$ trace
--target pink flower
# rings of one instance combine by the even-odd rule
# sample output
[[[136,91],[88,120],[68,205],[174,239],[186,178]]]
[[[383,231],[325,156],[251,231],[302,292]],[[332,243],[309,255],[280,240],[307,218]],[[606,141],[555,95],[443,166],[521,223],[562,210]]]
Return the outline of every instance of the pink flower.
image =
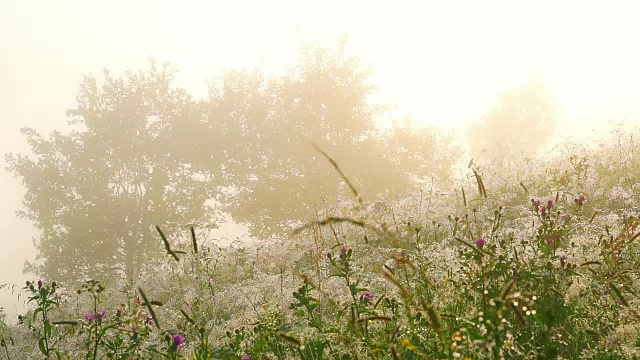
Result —
[[[550,210],[554,207],[554,203],[555,204],[553,200],[548,200],[547,204],[547,208]]]
[[[149,314],[146,315],[145,324],[152,326],[156,325],[155,324],[155,323],[152,316]]]
[[[543,206],[542,208],[541,206],[540,212],[541,210],[541,215],[544,216],[546,216],[547,208]]]
[[[475,241],[476,246],[480,247],[481,248],[486,245],[486,240],[484,238],[480,238]]]
[[[366,291],[362,293],[360,297],[362,301],[373,301],[375,297],[371,292],[367,291]]]
[[[183,338],[181,334],[176,334],[173,338],[173,346],[177,348],[181,348],[184,343],[185,343],[185,339]]]
[[[247,355],[246,355],[242,357],[241,360],[251,360],[251,358]]]

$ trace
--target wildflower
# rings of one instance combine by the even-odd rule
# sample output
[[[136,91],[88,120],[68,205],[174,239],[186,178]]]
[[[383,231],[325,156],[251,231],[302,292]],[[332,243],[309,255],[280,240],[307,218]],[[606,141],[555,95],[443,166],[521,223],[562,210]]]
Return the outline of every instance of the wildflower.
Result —
[[[342,255],[346,255],[347,254],[349,249],[346,247],[342,247],[340,251]]]
[[[122,316],[122,310],[119,306],[116,311],[116,316],[118,317]]]
[[[531,199],[532,204],[536,210],[538,209],[540,205],[540,201],[536,199],[537,200]]]
[[[94,321],[101,322],[107,316],[107,312],[104,310],[99,312],[94,314],[94,313],[85,314],[84,317],[86,320],[90,321]]]
[[[173,347],[177,348],[181,348],[185,341],[181,334],[176,334],[173,338]]]
[[[366,302],[369,301],[373,301],[375,296],[371,292],[367,291],[365,291],[360,295],[361,300]]]
[[[476,246],[480,247],[481,248],[486,245],[486,240],[484,238],[480,238],[475,241]]]
[[[547,237],[545,242],[546,242],[547,245],[551,245],[553,242],[552,238],[551,237]]]
[[[401,341],[401,345],[409,350],[415,350],[416,347],[410,342],[410,340],[405,338]]]
[[[544,207],[541,207],[540,211],[542,216],[546,216],[547,208],[543,206]]]
[[[583,195],[581,195],[575,199],[575,202],[580,206],[582,206],[585,201],[586,201],[586,197]]]
[[[39,279],[37,283],[38,287],[38,289],[41,289],[43,286],[43,280]]]
[[[146,317],[145,324],[152,326],[156,325],[155,324],[155,323],[152,316],[149,314],[147,314]]]
[[[251,360],[250,356],[246,355],[242,357],[241,360]]]
[[[547,205],[547,207],[550,211],[554,206],[554,201],[552,200],[548,200]]]

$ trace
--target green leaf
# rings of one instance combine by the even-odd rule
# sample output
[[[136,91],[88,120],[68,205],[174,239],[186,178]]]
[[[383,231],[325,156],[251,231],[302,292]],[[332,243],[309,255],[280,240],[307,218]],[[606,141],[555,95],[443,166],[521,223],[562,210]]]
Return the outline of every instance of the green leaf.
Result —
[[[42,353],[46,356],[48,356],[48,352],[45,345],[45,340],[44,338],[40,338],[39,343],[39,348]]]

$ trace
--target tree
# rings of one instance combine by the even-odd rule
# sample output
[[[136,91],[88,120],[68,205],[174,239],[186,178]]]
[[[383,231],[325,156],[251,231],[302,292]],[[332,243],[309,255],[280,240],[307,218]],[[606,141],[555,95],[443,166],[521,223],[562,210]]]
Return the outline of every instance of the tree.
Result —
[[[127,74],[122,78],[115,78],[105,69],[103,85],[99,86],[95,78],[86,76],[81,83],[76,108],[68,111],[72,130],[66,133],[55,131],[47,138],[28,128],[22,129],[34,156],[6,154],[8,170],[21,179],[27,191],[23,201],[24,209],[18,214],[32,221],[42,233],[35,243],[38,254],[35,262],[26,268],[41,276],[66,281],[78,281],[90,278],[104,279],[112,269],[138,270],[151,259],[162,256],[162,244],[153,226],[159,224],[168,235],[190,224],[202,227],[215,225],[217,213],[205,203],[214,196],[215,182],[188,159],[201,143],[200,138],[187,136],[199,133],[200,119],[199,109],[186,92],[172,85],[174,71],[165,65],[160,69],[152,62],[149,70]]]
[[[490,112],[481,120],[470,124],[467,129],[467,133],[472,153],[476,157],[485,156],[489,158],[502,157],[524,156],[529,157],[534,156],[549,139],[555,129],[555,108],[553,100],[541,77],[535,77],[522,87],[509,90],[500,94]]]
[[[315,211],[336,203],[342,198],[353,198],[335,169],[311,144],[317,145],[332,157],[365,198],[408,192],[419,186],[421,180],[434,174],[448,176],[451,161],[446,169],[438,169],[433,160],[438,157],[436,147],[438,143],[433,132],[428,130],[416,131],[398,126],[387,132],[381,132],[375,126],[375,118],[385,109],[370,102],[368,97],[375,89],[369,82],[369,72],[354,58],[345,55],[343,45],[333,49],[316,45],[307,46],[300,54],[298,62],[283,75],[269,77],[258,71],[228,71],[219,85],[212,87],[206,117],[212,132],[220,135],[224,156],[223,176],[230,190],[222,202],[235,221],[249,224],[255,235],[265,236],[282,233],[311,218]],[[212,150],[217,153],[221,150],[217,146]]]

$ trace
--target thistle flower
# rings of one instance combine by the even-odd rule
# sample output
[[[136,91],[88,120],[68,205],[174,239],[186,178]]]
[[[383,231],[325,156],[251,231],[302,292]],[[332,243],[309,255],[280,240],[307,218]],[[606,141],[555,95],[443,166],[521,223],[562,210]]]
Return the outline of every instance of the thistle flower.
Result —
[[[582,206],[585,201],[586,201],[586,197],[585,196],[581,194],[580,196],[575,199],[575,202],[580,206]]]
[[[551,200],[548,200],[547,204],[547,208],[550,210],[554,207],[554,203],[555,204],[553,200],[549,199]]]
[[[242,357],[241,360],[251,360],[250,356],[246,355]]]
[[[152,326],[156,325],[155,324],[155,323],[152,316],[149,314],[147,314],[146,317],[145,324]]]
[[[176,348],[181,348],[184,343],[185,343],[185,339],[183,338],[181,334],[176,334],[173,338],[173,346]]]
[[[546,216],[547,208],[543,206],[544,207],[541,207],[540,211],[542,216]]]
[[[373,301],[375,297],[374,294],[368,291],[364,291],[360,296],[361,300],[366,302],[369,301]]]
[[[484,238],[480,238],[475,241],[476,246],[477,246],[481,248],[486,245],[487,242],[486,241]]]

